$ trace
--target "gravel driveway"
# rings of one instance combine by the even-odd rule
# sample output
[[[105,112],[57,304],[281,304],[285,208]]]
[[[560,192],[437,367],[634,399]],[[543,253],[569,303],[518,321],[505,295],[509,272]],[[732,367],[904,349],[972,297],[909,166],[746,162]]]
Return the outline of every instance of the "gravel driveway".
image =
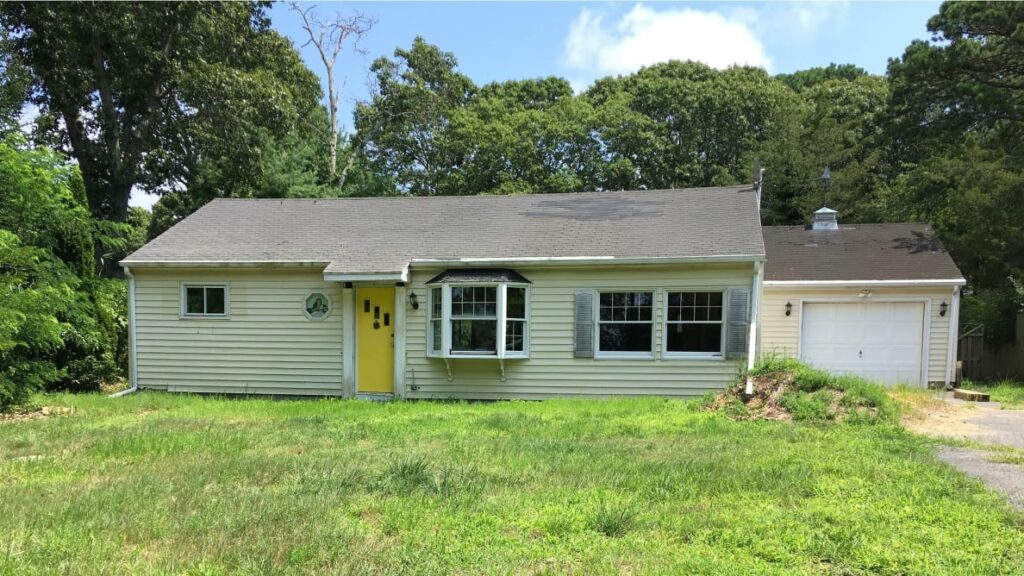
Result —
[[[1024,410],[1002,410],[997,402],[984,403],[966,402],[952,398],[952,394],[948,393],[945,400],[953,410],[940,417],[946,419],[931,431],[941,435],[962,438],[985,444],[1007,446],[1024,452]],[[1024,466],[1012,463],[994,462],[989,459],[1001,454],[983,449],[944,447],[939,449],[937,456],[946,463],[981,481],[993,489],[1006,495],[1013,506],[1024,510]]]

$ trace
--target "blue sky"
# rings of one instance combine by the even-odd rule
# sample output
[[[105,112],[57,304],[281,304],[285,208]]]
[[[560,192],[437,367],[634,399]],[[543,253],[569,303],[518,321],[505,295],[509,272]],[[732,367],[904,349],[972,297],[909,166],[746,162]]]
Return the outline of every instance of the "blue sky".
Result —
[[[718,68],[733,63],[759,64],[775,74],[835,63],[854,63],[874,73],[884,73],[888,58],[898,56],[913,38],[927,38],[926,20],[938,10],[939,2],[621,2],[421,2],[321,2],[314,5],[321,14],[360,12],[377,18],[377,24],[361,43],[367,55],[343,54],[339,67],[344,84],[342,123],[350,130],[353,102],[368,97],[367,70],[374,57],[390,56],[396,47],[408,47],[417,34],[457,56],[461,70],[479,84],[491,81],[559,75],[570,79],[578,89],[606,74],[627,73],[640,66],[672,58],[701,60]],[[298,17],[286,3],[277,3],[270,12],[273,26],[301,46],[306,42]],[[310,45],[301,51],[309,67],[322,75],[322,66]]]

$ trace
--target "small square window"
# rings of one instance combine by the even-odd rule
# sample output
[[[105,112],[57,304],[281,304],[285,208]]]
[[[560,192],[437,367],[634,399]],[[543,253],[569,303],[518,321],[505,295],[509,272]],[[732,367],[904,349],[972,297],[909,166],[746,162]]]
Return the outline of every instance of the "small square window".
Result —
[[[183,289],[183,304],[182,308],[184,316],[199,316],[226,317],[228,308],[227,289],[226,285],[185,285]]]

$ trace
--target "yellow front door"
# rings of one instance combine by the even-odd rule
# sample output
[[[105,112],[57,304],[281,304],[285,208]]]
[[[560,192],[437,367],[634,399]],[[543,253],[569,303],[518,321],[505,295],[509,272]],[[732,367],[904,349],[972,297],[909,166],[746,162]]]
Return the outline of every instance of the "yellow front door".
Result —
[[[394,390],[394,321],[395,288],[391,287],[356,288],[357,340],[357,364],[356,368],[357,392],[362,393],[392,394]]]

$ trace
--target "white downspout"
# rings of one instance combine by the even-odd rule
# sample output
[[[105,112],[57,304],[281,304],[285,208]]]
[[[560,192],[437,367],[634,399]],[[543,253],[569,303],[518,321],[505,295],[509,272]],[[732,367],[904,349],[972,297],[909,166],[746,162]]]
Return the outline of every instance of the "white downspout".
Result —
[[[136,322],[135,279],[128,266],[124,266],[125,273],[128,278],[128,327],[129,349],[129,377],[131,386],[127,389],[110,395],[111,398],[121,397],[138,391],[137,360],[136,333]]]
[[[748,373],[754,368],[756,357],[760,298],[763,281],[763,262],[755,262],[755,269],[756,271],[752,282],[749,339],[747,361],[747,367]],[[753,393],[753,383],[752,378],[748,375],[745,385],[745,395],[750,397]]]
[[[949,335],[945,381],[947,387],[952,386],[956,378],[955,366],[958,353],[959,321],[960,297],[960,286],[954,286],[952,290],[951,299],[951,306],[949,312]]]

